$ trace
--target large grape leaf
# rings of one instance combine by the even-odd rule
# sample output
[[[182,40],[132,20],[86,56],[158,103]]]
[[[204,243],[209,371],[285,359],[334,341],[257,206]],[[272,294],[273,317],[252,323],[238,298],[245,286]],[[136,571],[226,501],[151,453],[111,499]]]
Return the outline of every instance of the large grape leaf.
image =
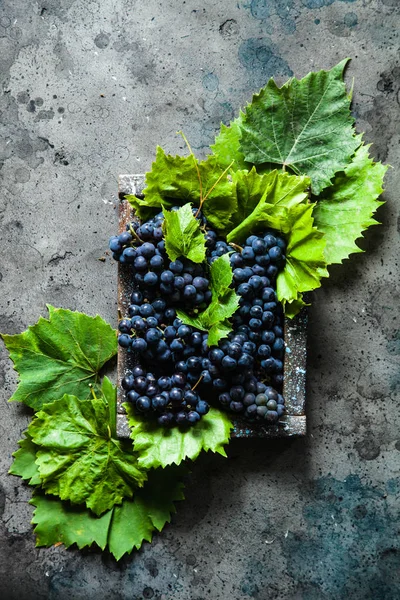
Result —
[[[319,198],[313,213],[316,227],[325,234],[326,244],[324,252],[328,264],[340,263],[351,254],[363,251],[355,244],[356,240],[362,236],[362,232],[369,227],[379,223],[372,217],[377,208],[384,202],[377,200],[383,190],[382,186],[385,173],[388,167],[379,163],[374,163],[369,156],[369,145],[362,145],[356,152],[352,162],[346,167],[345,171],[336,175],[332,186],[326,189]]]
[[[83,503],[95,513],[100,514],[114,505],[120,503],[124,497],[132,497],[134,487],[143,485],[147,475],[139,467],[136,454],[132,450],[128,442],[118,440],[112,437],[110,425],[110,408],[103,399],[80,400],[74,396],[66,395],[51,404],[44,405],[27,428],[34,444],[38,446],[36,462],[38,466],[43,489],[48,493],[53,494],[77,504]]]
[[[241,133],[240,148],[245,157],[245,161],[256,165],[268,162],[282,165],[297,174],[305,174],[311,178],[313,193],[317,195],[330,184],[335,172],[345,169],[362,140],[355,133],[353,126],[354,120],[350,113],[350,101],[343,79],[343,71],[349,59],[345,59],[328,71],[311,72],[300,80],[293,78],[279,88],[272,78],[246,108],[245,114],[241,121]]]
[[[314,227],[313,210],[315,204],[299,204],[288,210],[287,218],[284,225],[287,241],[285,268],[277,276],[277,293],[279,301],[291,303],[290,317],[302,307],[301,293],[318,288],[321,284],[321,277],[329,277],[324,256],[325,241],[324,235]],[[297,309],[294,313],[293,307]]]
[[[138,454],[138,462],[141,467],[146,469],[164,467],[173,464],[179,465],[185,459],[195,460],[203,450],[218,453],[225,457],[226,455],[224,447],[229,441],[230,431],[233,426],[232,422],[227,414],[213,407],[197,424],[188,428],[181,428],[177,427],[167,428],[159,426],[157,422],[143,418],[135,413],[130,403],[123,404],[127,411],[129,424],[132,429],[131,435],[134,445],[134,449]]]
[[[150,472],[148,480],[143,488],[135,490],[134,499],[124,499],[120,506],[115,506],[99,517],[82,505],[73,505],[54,496],[44,495],[37,490],[31,502],[36,508],[32,522],[35,526],[36,546],[49,546],[62,543],[68,548],[75,543],[80,548],[96,544],[103,550],[107,547],[117,560],[134,549],[139,549],[144,541],[151,541],[154,530],[161,531],[166,523],[170,521],[172,514],[176,512],[174,502],[184,499],[183,490],[184,485],[182,479],[187,471],[182,467],[171,466],[165,469],[160,469]]]
[[[35,526],[36,546],[49,546],[62,543],[67,548],[76,543],[79,549],[96,544],[103,550],[106,546],[113,513],[113,509],[109,510],[99,517],[82,505],[74,505],[65,501],[61,501],[58,497],[44,494],[36,490],[30,503],[36,507],[32,522]]]
[[[206,254],[205,236],[200,227],[200,223],[193,214],[191,204],[187,203],[176,211],[169,211],[163,210],[164,216],[164,222],[163,227],[164,233],[165,247],[169,258],[173,261],[182,256],[194,262],[199,263],[204,262]]]
[[[227,236],[227,241],[241,243],[250,234],[270,227],[286,233],[290,231],[293,222],[288,216],[288,211],[307,200],[310,181],[308,177],[292,175],[275,170],[267,174],[259,175],[252,170],[247,177],[243,176],[242,191],[238,192],[239,203],[242,217],[235,228],[231,230]],[[247,188],[247,193],[243,188],[245,184]],[[264,187],[264,193],[260,192]]]
[[[30,326],[25,332],[15,335],[1,335],[20,378],[19,386],[9,401],[20,401],[37,410],[45,404],[60,398],[66,393],[75,395],[83,399],[90,396],[89,383],[98,389],[99,373],[104,364],[117,353],[117,342],[115,331],[99,316],[94,317],[64,309],[58,309],[48,304],[49,319],[40,318],[34,326]]]
[[[144,191],[144,199],[128,196],[126,197],[140,217],[145,219],[154,213],[154,209],[169,208],[190,202],[197,206],[205,199],[202,209],[210,224],[217,229],[224,230],[230,222],[231,215],[235,212],[237,207],[235,187],[228,177],[228,172],[219,163],[215,156],[210,155],[205,161],[199,162],[192,154],[186,157],[166,155],[161,147],[157,147],[156,159],[152,164],[152,170],[146,174],[146,187]]]
[[[208,346],[216,345],[220,339],[227,336],[232,329],[228,321],[238,309],[240,297],[236,293],[234,289],[230,288],[233,278],[233,274],[228,253],[222,256],[217,258],[210,266],[210,289],[212,293],[212,300],[208,307],[202,312],[195,317],[191,317],[181,310],[177,309],[177,316],[185,323],[203,331],[208,331]]]
[[[151,541],[154,530],[161,531],[167,522],[171,521],[171,515],[176,512],[174,502],[184,499],[183,489],[184,485],[182,480],[187,472],[186,467],[173,465],[163,469],[156,469],[151,471],[144,487],[137,491],[132,501],[125,500],[120,507],[115,507],[108,539],[108,547],[118,561],[125,553],[130,553],[133,548],[139,549],[143,541]]]

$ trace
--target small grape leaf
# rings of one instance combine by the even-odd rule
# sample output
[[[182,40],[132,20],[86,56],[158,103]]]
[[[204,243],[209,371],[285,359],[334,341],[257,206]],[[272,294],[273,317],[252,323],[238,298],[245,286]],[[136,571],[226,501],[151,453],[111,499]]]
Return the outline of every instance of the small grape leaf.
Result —
[[[48,493],[60,496],[63,500],[67,499],[76,504],[85,503],[95,514],[100,514],[114,505],[121,502],[124,497],[132,497],[134,486],[142,486],[147,476],[141,471],[136,456],[129,447],[127,442],[117,440],[111,437],[109,405],[103,400],[80,400],[74,396],[66,395],[59,400],[43,406],[28,427],[28,431],[34,443],[39,447],[36,458],[43,489]]]
[[[244,170],[238,170],[231,176],[236,186],[238,205],[238,210],[232,218],[232,222],[235,227],[244,221],[254,210],[261,200],[265,201],[265,197],[270,187],[270,178],[268,174],[263,175],[259,175],[253,165],[250,171]]]
[[[224,254],[212,262],[210,266],[210,287],[212,294],[212,300],[216,302],[222,296],[231,289],[229,287],[233,280],[233,272],[230,263],[229,254]]]
[[[250,190],[247,195],[243,190],[242,197],[238,192],[239,202],[242,212],[237,225],[227,236],[227,241],[241,243],[249,234],[270,227],[288,234],[292,223],[288,216],[288,211],[307,200],[310,181],[308,177],[292,175],[275,170],[261,176],[252,171],[247,176],[243,175],[243,179],[248,185]],[[262,195],[261,191],[262,187],[266,188]],[[241,203],[241,197],[247,201]]]
[[[290,208],[284,224],[284,230],[287,235],[286,261],[284,269],[277,276],[277,290],[278,300],[284,303],[295,301],[299,302],[301,292],[310,291],[321,286],[321,277],[328,277],[324,255],[325,242],[324,235],[313,226],[314,221],[312,214],[315,204],[299,204]]]
[[[348,165],[344,171],[336,175],[332,186],[328,188],[320,195],[313,214],[317,228],[325,234],[326,244],[324,252],[328,264],[340,263],[351,254],[363,251],[355,244],[356,240],[362,236],[362,232],[369,227],[378,223],[373,217],[374,212],[384,202],[377,200],[383,190],[382,186],[385,173],[388,167],[379,163],[374,163],[369,156],[370,145],[362,145],[356,152],[352,162]]]
[[[252,166],[244,161],[244,155],[241,151],[240,146],[241,124],[244,113],[241,111],[239,117],[232,121],[229,126],[222,124],[219,134],[216,136],[214,145],[209,146],[217,159],[220,166],[224,169],[231,166],[232,171],[239,169],[246,170]]]
[[[285,316],[289,318],[293,318],[295,316],[306,306],[311,306],[303,300],[302,294],[299,294],[297,298],[293,300],[285,302],[284,308]]]
[[[206,254],[205,236],[200,227],[200,223],[193,214],[191,204],[189,203],[180,208],[176,211],[171,211],[163,210],[164,218],[163,229],[164,233],[165,247],[169,258],[173,261],[182,256],[196,263],[204,262]]]
[[[205,199],[202,209],[211,226],[224,231],[230,221],[231,215],[237,210],[235,187],[228,177],[228,173],[220,166],[216,157],[211,155],[205,160],[200,163],[192,154],[186,157],[166,155],[161,147],[157,147],[156,159],[152,164],[152,170],[146,174],[146,187],[144,191],[144,199],[128,196],[127,198],[140,217],[145,219],[154,214],[154,210],[163,207],[167,209],[190,202],[199,207],[201,199]]]
[[[90,396],[90,383],[98,390],[99,371],[117,352],[117,342],[115,331],[99,316],[94,317],[64,309],[58,309],[48,304],[49,319],[40,318],[38,322],[21,334],[11,335],[1,335],[20,378],[19,386],[9,401],[21,401],[37,411],[45,404],[60,398],[66,393],[73,394],[83,399]]]
[[[136,490],[134,499],[124,499],[120,506],[115,506],[99,517],[82,505],[73,505],[54,496],[46,495],[36,491],[30,503],[36,507],[32,523],[35,524],[36,546],[50,546],[61,543],[67,548],[76,543],[79,549],[96,544],[103,550],[107,547],[117,560],[134,549],[139,549],[144,541],[151,541],[153,530],[161,531],[167,522],[171,521],[171,515],[176,512],[174,502],[184,499],[182,478],[188,471],[183,467],[170,466],[165,469],[150,471],[148,480],[143,488]]]
[[[218,345],[218,342],[222,339],[228,337],[228,335],[233,329],[231,325],[228,320],[224,320],[218,322],[211,326],[208,333],[208,337],[207,342],[208,346]]]
[[[170,428],[162,428],[156,422],[148,420],[134,413],[131,404],[125,403],[124,405],[127,411],[129,424],[132,429],[131,435],[134,445],[134,449],[138,454],[138,462],[141,467],[147,469],[163,467],[173,464],[179,465],[185,459],[195,460],[202,450],[218,453],[226,457],[224,447],[229,441],[231,429],[233,425],[227,414],[213,407],[198,423],[188,429],[176,427]]]
[[[233,289],[230,288],[233,278],[233,274],[228,254],[224,254],[213,262],[210,267],[210,287],[212,294],[212,299],[210,305],[196,317],[192,317],[180,310],[177,310],[177,315],[183,322],[196,328],[202,330],[209,332],[208,345],[216,345],[220,339],[227,336],[232,328],[227,320],[235,313],[239,306],[239,302],[240,298]]]
[[[8,472],[10,474],[19,476],[30,485],[40,485],[41,481],[37,464],[35,463],[38,446],[34,444],[31,437],[27,431],[24,433],[25,437],[17,443],[21,447],[13,454],[14,460]]]
[[[350,113],[350,101],[343,78],[343,71],[349,59],[345,59],[328,71],[311,72],[300,80],[293,78],[279,88],[272,78],[246,108],[245,114],[241,121],[241,133],[240,148],[245,157],[245,161],[256,165],[267,162],[284,165],[297,174],[305,174],[311,178],[313,193],[317,195],[325,188],[331,184],[331,179],[337,171],[343,170],[350,161],[361,140],[355,133],[353,126],[354,120]]]

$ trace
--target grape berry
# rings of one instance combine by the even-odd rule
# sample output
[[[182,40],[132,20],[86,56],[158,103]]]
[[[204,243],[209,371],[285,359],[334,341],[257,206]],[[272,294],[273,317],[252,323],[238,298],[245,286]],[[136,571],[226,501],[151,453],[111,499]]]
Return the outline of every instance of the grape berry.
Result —
[[[216,346],[207,346],[208,334],[185,324],[177,317],[175,309],[179,307],[189,314],[195,314],[207,307],[211,299],[211,292],[207,264],[197,264],[185,258],[171,262],[166,252],[162,228],[163,214],[159,213],[153,218],[141,224],[134,221],[126,225],[126,231],[110,239],[109,246],[114,258],[131,269],[136,289],[131,295],[128,313],[119,323],[118,343],[125,350],[138,356],[141,366],[136,366],[121,382],[127,398],[140,414],[155,418],[161,426],[194,425],[209,409],[209,401],[250,420],[271,424],[277,423],[284,412],[284,399],[280,392],[283,381],[283,363],[285,348],[283,336],[283,311],[275,292],[276,276],[285,264],[285,241],[272,231],[248,237],[243,248],[229,245],[210,229],[205,229],[207,222],[200,212],[197,216],[205,230],[208,265],[229,251],[235,292],[240,296],[239,307],[232,319],[233,331]]]

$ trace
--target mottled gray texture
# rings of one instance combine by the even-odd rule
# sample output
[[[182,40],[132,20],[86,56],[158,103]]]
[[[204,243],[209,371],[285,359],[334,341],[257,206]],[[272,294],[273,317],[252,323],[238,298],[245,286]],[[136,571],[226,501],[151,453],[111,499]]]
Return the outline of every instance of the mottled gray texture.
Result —
[[[272,599],[309,600],[397,600],[400,596],[399,492],[400,488],[399,375],[399,234],[398,230],[400,65],[398,56],[399,6],[396,0],[282,0],[133,2],[125,0],[5,0],[0,7],[0,75],[3,92],[0,101],[1,248],[0,253],[0,332],[17,333],[46,313],[45,303],[96,313],[116,325],[116,267],[108,255],[103,263],[108,238],[116,229],[117,174],[144,171],[151,163],[157,142],[170,152],[183,151],[183,143],[175,131],[183,129],[196,151],[204,152],[221,120],[228,121],[271,74],[282,82],[291,72],[300,77],[312,69],[328,68],[347,55],[353,58],[347,73],[348,82],[355,78],[354,113],[375,155],[393,165],[386,178],[386,205],[378,211],[383,224],[366,235],[361,245],[369,252],[331,270],[331,278],[313,297],[309,341],[307,440],[288,441],[234,440],[227,459],[205,456],[198,461],[173,524],[136,554],[117,563],[109,556],[91,551],[35,548],[30,523],[29,490],[16,478],[6,475],[20,434],[29,420],[25,408],[5,403],[15,387],[16,378],[3,348],[0,360],[1,403],[0,596],[4,600],[136,600],[150,598],[167,600]]]

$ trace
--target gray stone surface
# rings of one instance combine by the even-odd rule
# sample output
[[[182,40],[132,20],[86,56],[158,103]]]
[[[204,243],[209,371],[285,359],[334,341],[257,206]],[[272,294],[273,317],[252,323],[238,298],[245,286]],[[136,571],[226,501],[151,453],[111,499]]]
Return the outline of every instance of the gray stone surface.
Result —
[[[29,421],[26,409],[5,402],[15,388],[16,378],[5,352],[1,349],[0,460],[0,596],[3,600],[160,599],[166,600],[247,599],[335,600],[344,598],[397,600],[400,596],[399,497],[400,493],[399,376],[399,241],[398,232],[400,64],[398,55],[399,0],[256,0],[220,2],[185,0],[135,2],[124,0],[4,0],[0,8],[1,144],[0,332],[18,333],[46,313],[45,303],[99,314],[116,325],[116,267],[109,256],[101,263],[109,236],[116,230],[117,175],[124,172],[143,172],[150,165],[157,142],[172,153],[183,151],[182,139],[174,134],[182,128],[198,153],[204,152],[221,120],[227,121],[272,74],[280,80],[332,65],[345,56],[353,57],[346,78],[355,78],[354,113],[376,157],[393,164],[386,181],[385,205],[378,211],[382,225],[367,234],[361,244],[368,252],[331,271],[331,279],[314,295],[309,338],[308,396],[308,438],[295,441],[235,440],[226,459],[206,456],[198,461],[173,524],[140,551],[116,564],[109,556],[89,551],[35,548],[30,521],[29,490],[7,472],[20,434]]]

